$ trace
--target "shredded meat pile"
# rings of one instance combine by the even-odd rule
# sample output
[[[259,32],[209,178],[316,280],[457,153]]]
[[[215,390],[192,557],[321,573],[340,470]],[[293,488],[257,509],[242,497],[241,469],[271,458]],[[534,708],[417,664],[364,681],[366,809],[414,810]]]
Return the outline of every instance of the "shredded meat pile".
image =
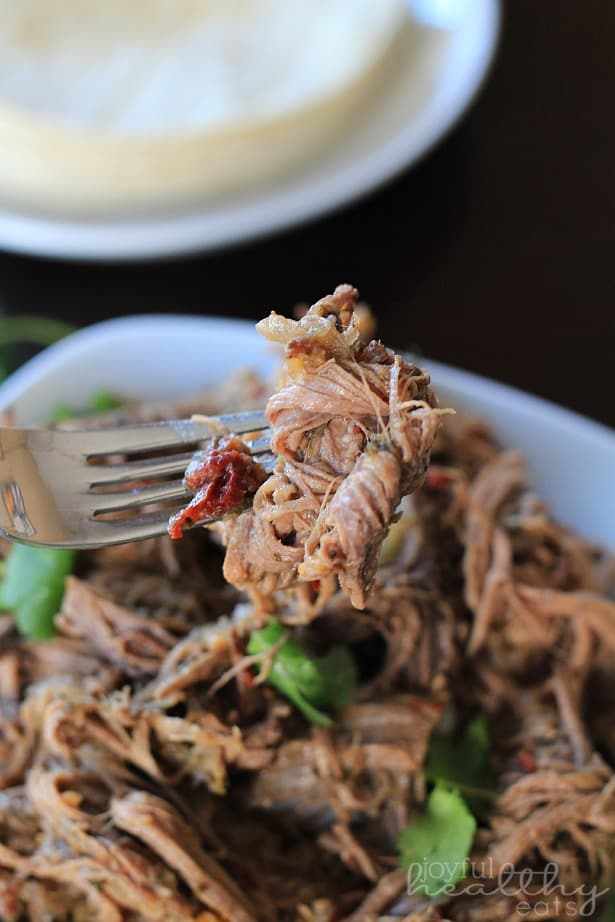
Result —
[[[246,654],[250,635],[262,622],[260,602],[246,597],[222,578],[223,553],[218,534],[195,528],[181,543],[163,539],[81,554],[67,585],[54,639],[37,644],[17,637],[10,614],[0,621],[0,921],[5,922],[189,922],[507,922],[581,919],[589,889],[605,890],[615,877],[615,655],[613,572],[610,558],[557,524],[531,490],[521,456],[500,449],[482,423],[458,415],[444,418],[424,485],[426,459],[438,422],[426,376],[379,345],[352,340],[352,291],[344,287],[308,313],[304,326],[269,320],[288,344],[285,384],[268,405],[281,467],[257,492],[254,511],[241,513],[228,528],[226,569],[274,598],[276,614],[302,646],[320,653],[343,644],[356,660],[359,682],[331,728],[312,726]],[[424,768],[431,737],[454,719],[461,727],[475,713],[487,715],[497,795],[479,822],[471,858],[482,871],[482,896],[463,885],[434,901],[407,892],[405,872],[397,864],[396,838],[424,809],[428,789]],[[177,409],[177,415],[263,406],[263,385],[246,376]],[[557,886],[573,896],[501,892],[496,875],[508,866],[539,871],[551,862],[557,866]],[[281,591],[291,579],[329,582],[327,592]],[[122,409],[122,419],[171,415],[166,406]],[[383,543],[384,531],[403,494],[418,487]],[[356,508],[363,510],[371,530],[355,532]]]
[[[374,340],[363,344],[354,315],[358,292],[349,285],[340,285],[333,294],[315,303],[300,320],[292,320],[273,313],[256,327],[269,340],[286,346],[281,388],[269,399],[266,412],[272,428],[271,447],[279,459],[278,469],[257,491],[251,509],[225,524],[226,555],[225,578],[239,588],[257,590],[263,597],[298,582],[322,581],[334,575],[356,608],[363,609],[375,575],[380,548],[401,500],[423,483],[440,418],[427,374]]]

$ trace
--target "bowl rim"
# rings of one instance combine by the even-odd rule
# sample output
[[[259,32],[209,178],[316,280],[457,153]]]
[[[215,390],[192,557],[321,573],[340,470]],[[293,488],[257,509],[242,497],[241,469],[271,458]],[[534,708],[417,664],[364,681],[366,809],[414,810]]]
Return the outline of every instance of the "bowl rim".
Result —
[[[267,380],[276,368],[275,351],[255,332],[254,321],[208,316],[142,314],[111,319],[78,331],[42,352],[0,385],[0,411],[15,405],[19,423],[43,419],[56,401],[87,398],[87,388],[78,384],[90,380],[90,390],[111,386],[138,400],[186,395],[220,382],[232,367],[252,368]],[[480,375],[421,357],[409,356],[430,373],[442,406],[449,404],[475,418],[484,419],[504,449],[521,450],[527,464],[528,479],[562,525],[567,526],[595,546],[615,551],[615,491],[612,487],[615,468],[615,430],[544,399]],[[183,354],[182,344],[190,342],[188,360],[176,361]],[[207,349],[213,342],[212,367],[207,370]],[[151,350],[152,362],[142,362],[143,349]],[[116,367],[108,357],[118,355]]]
[[[0,383],[0,411],[4,411],[23,397],[32,386],[93,343],[138,331],[143,327],[151,331],[152,327],[175,329],[182,326],[188,327],[196,323],[205,325],[222,333],[226,330],[253,336],[256,320],[210,315],[156,313],[123,315],[97,322],[77,330],[38,353]],[[536,417],[549,416],[549,421],[582,429],[587,437],[604,442],[605,449],[615,451],[615,431],[607,425],[547,399],[492,378],[423,356],[413,356],[414,360],[428,371],[444,389],[467,391],[471,403],[473,393],[487,387],[503,406],[517,405],[522,402],[526,411]]]

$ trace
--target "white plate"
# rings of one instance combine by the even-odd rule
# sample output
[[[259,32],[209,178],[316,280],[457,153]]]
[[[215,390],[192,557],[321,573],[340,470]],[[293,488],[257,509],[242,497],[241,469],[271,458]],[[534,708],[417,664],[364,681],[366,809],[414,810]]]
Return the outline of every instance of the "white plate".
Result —
[[[75,333],[37,356],[0,386],[0,410],[13,405],[18,423],[43,422],[57,403],[84,401],[98,389],[107,388],[137,399],[181,396],[223,380],[233,367],[251,367],[268,376],[275,369],[277,352],[257,334],[249,322],[215,318],[142,316],[111,320]],[[487,379],[434,362],[424,360],[442,403],[468,409],[489,421],[503,445],[522,450],[528,460],[531,475],[540,494],[550,502],[557,516],[582,534],[615,550],[615,432],[548,402]]]
[[[387,82],[351,130],[345,130],[338,144],[291,177],[259,190],[173,212],[169,211],[121,219],[67,217],[0,206],[0,248],[46,256],[104,260],[168,256],[193,250],[206,250],[241,241],[296,224],[336,208],[372,190],[418,160],[450,129],[475,96],[493,57],[500,21],[499,0],[412,0],[415,9],[455,9],[456,14],[444,29],[421,21],[415,15],[408,26],[404,52],[399,54]]]

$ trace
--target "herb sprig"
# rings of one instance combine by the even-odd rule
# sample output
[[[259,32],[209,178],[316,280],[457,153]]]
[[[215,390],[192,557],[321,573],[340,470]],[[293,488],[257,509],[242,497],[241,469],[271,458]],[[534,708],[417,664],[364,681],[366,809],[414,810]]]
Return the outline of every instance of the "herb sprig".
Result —
[[[404,829],[398,839],[399,858],[401,866],[407,868],[413,892],[435,898],[448,891],[467,875],[467,860],[471,851],[477,824],[475,815],[483,813],[495,795],[495,776],[489,762],[490,744],[487,722],[483,716],[478,716],[469,723],[461,737],[435,733],[431,740],[425,764],[425,776],[435,785],[427,799],[425,810]]]
[[[6,557],[0,589],[0,609],[15,612],[15,621],[17,628],[22,635],[34,640],[43,640],[54,636],[53,618],[59,610],[64,593],[66,576],[72,571],[75,557],[74,551],[45,548],[14,544]]]
[[[356,666],[352,655],[343,647],[334,647],[326,655],[317,658],[310,656],[292,636],[285,636],[285,629],[278,619],[271,617],[263,628],[252,633],[247,648],[250,655],[266,654],[273,651],[270,663],[261,665],[261,671],[268,668],[267,680],[290,700],[310,722],[323,727],[334,726],[333,718],[323,712],[322,708],[339,707],[346,703],[357,680]]]

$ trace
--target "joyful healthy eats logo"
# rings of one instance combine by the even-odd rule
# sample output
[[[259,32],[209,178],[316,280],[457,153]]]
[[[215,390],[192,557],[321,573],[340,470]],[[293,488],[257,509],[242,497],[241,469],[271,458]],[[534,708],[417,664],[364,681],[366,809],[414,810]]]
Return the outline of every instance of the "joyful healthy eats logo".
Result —
[[[609,892],[609,888],[600,890],[597,886],[582,885],[576,888],[567,888],[561,883],[558,864],[550,862],[541,870],[525,868],[519,870],[511,863],[503,865],[496,873],[491,858],[481,862],[464,861],[452,862],[426,860],[410,864],[407,873],[407,894],[438,896],[456,894],[480,897],[498,894],[518,898],[516,912],[520,917],[532,915],[532,918],[550,918],[554,912],[561,916],[592,918],[600,901]],[[464,880],[461,886],[454,882]]]

